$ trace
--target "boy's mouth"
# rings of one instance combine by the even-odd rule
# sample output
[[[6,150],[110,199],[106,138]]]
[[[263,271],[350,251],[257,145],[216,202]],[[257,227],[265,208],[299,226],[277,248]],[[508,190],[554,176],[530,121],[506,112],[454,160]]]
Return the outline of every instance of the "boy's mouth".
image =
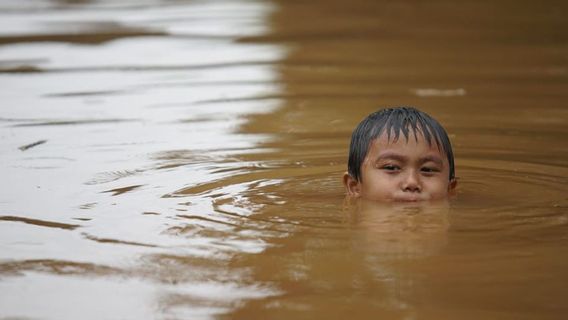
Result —
[[[405,195],[401,196],[396,196],[394,199],[394,201],[399,202],[413,202],[424,201],[428,200],[424,198],[417,195]]]

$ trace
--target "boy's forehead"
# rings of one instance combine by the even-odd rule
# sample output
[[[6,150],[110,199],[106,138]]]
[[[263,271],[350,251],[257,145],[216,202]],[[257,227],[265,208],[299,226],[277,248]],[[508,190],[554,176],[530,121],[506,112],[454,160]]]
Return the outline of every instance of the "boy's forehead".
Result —
[[[409,130],[407,137],[401,132],[397,135],[392,129],[389,135],[386,130],[381,132],[376,138],[371,141],[374,142],[379,142],[391,144],[402,142],[406,142],[413,141],[419,144],[423,143],[428,144],[432,146],[437,147],[438,144],[436,140],[433,136],[430,136],[429,142],[428,140],[420,128],[415,129],[417,130]]]
[[[410,131],[407,138],[402,133],[397,137],[391,133],[390,137],[384,132],[374,139],[371,142],[369,153],[375,153],[394,148],[401,150],[411,150],[418,149],[439,155],[442,158],[446,158],[442,148],[438,145],[437,141],[433,138],[429,142],[420,131],[416,136],[413,131]]]

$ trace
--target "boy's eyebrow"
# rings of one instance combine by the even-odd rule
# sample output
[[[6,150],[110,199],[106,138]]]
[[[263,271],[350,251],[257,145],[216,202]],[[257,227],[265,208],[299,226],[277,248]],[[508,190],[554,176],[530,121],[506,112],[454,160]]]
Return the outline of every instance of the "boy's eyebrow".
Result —
[[[386,152],[381,154],[376,158],[375,162],[376,161],[385,160],[387,159],[392,160],[396,160],[402,162],[403,162],[407,161],[407,157],[404,156],[397,153],[391,152]]]
[[[440,157],[432,155],[431,155],[421,158],[420,161],[421,163],[432,162],[440,166],[443,166],[443,161]]]

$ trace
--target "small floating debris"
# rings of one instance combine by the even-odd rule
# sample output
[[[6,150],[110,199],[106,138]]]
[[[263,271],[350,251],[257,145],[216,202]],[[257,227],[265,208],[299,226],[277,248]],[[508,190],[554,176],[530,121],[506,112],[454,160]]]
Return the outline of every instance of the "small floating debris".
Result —
[[[25,145],[18,148],[22,151],[25,151],[29,149],[45,143],[48,141],[46,140],[41,140],[34,142],[30,144]]]
[[[118,188],[112,189],[104,191],[102,192],[105,193],[112,193],[112,196],[115,196],[123,194],[139,188],[143,186],[144,185],[131,185],[133,186],[129,186]]]
[[[94,207],[97,205],[97,202],[92,202],[94,203],[86,203],[79,206],[79,209],[84,209],[84,210],[93,208]]]
[[[29,218],[16,216],[0,216],[0,221],[5,221],[20,222],[28,224],[33,225],[44,227],[57,228],[69,230],[73,230],[81,226],[79,225],[62,223],[58,222],[43,220]]]
[[[38,73],[43,72],[43,70],[37,67],[29,65],[20,65],[22,66],[8,67],[4,67],[0,66],[0,73]]]
[[[461,96],[465,96],[466,94],[466,90],[462,88],[454,89],[438,89],[429,88],[425,89],[416,89],[412,91],[418,96],[423,97],[442,96],[440,97]]]
[[[77,218],[72,218],[73,220],[86,221],[90,221],[93,219],[91,218],[83,218],[75,217]]]

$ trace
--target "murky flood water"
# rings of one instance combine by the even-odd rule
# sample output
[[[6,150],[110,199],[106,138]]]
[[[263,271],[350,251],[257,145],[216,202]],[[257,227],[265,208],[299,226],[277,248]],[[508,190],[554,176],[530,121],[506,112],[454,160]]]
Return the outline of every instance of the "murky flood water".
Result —
[[[243,0],[193,1],[0,1],[0,319],[544,319],[563,319],[568,311],[568,143],[568,26],[566,2],[501,1],[497,3],[473,1],[265,1]],[[341,183],[351,131],[364,116],[382,106],[416,105],[443,122],[455,146],[459,195],[443,204],[411,206],[346,201]]]

